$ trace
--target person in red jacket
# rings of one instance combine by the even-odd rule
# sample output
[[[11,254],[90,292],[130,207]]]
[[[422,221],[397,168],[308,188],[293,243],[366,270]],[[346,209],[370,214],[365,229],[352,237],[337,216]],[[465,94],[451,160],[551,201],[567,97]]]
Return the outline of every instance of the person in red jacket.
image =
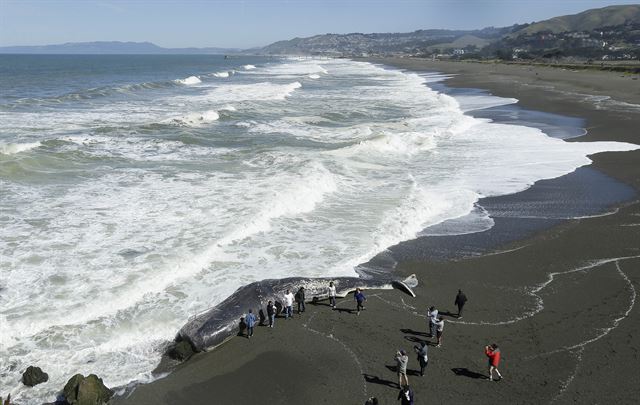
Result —
[[[503,378],[498,369],[499,364],[501,355],[500,350],[497,344],[495,343],[485,347],[485,354],[488,358],[489,362],[489,380],[493,382],[493,371],[494,369],[498,376],[498,380],[501,380]]]

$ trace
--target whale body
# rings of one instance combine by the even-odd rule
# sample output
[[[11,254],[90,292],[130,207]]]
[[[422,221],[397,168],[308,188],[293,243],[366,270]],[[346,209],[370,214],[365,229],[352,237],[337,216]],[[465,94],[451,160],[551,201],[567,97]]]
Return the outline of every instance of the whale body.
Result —
[[[237,334],[239,321],[251,308],[256,314],[260,308],[264,308],[270,299],[278,308],[282,307],[283,296],[288,288],[293,293],[301,287],[305,288],[305,302],[329,299],[328,290],[329,282],[333,281],[336,288],[336,296],[343,297],[359,288],[363,290],[380,289],[390,289],[394,288],[414,297],[413,287],[417,286],[418,280],[414,274],[407,278],[402,280],[383,278],[340,277],[336,278],[308,278],[296,277],[280,279],[268,279],[252,283],[241,287],[225,300],[213,307],[193,317],[181,328],[176,337],[176,342],[183,341],[189,342],[193,349],[198,352],[207,350],[219,345],[232,336]]]

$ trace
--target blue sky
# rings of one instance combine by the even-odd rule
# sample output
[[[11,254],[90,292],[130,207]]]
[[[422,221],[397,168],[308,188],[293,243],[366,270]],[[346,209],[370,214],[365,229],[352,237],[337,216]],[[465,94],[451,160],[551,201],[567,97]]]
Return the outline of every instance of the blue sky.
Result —
[[[38,45],[71,42],[98,41],[149,41],[164,47],[212,46],[245,48],[265,45],[280,40],[326,33],[373,32],[404,32],[432,28],[469,29],[536,21],[614,4],[634,4],[638,1],[563,0],[181,0],[0,0],[0,46],[21,45]]]

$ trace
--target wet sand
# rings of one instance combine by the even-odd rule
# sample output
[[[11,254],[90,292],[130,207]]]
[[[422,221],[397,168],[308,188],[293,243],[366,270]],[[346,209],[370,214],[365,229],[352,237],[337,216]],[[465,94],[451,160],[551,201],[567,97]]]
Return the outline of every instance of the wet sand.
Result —
[[[307,306],[307,312],[291,320],[277,319],[275,328],[258,327],[252,339],[236,338],[209,352],[198,354],[165,378],[137,388],[128,398],[114,401],[123,404],[200,404],[223,403],[248,404],[302,403],[317,404],[362,404],[369,396],[377,396],[382,404],[397,403],[397,380],[392,356],[399,347],[409,351],[421,340],[426,340],[425,308],[433,304],[445,313],[455,313],[453,302],[458,288],[463,288],[469,299],[462,320],[447,315],[442,348],[429,347],[429,364],[425,377],[415,376],[418,366],[415,356],[410,352],[409,377],[418,403],[634,403],[640,395],[640,308],[635,304],[640,278],[640,151],[603,154],[594,155],[592,167],[635,189],[633,200],[612,208],[609,215],[563,221],[550,228],[535,231],[523,239],[499,243],[482,255],[448,260],[430,259],[428,254],[409,256],[397,266],[398,277],[416,273],[420,281],[415,299],[395,290],[369,291],[366,310],[356,317],[352,296],[339,300],[337,312],[323,304]],[[445,83],[452,87],[483,88],[498,96],[518,98],[525,108],[585,118],[588,134],[572,141],[619,140],[640,144],[640,109],[624,103],[640,104],[640,84],[633,76],[609,72],[575,72],[539,67],[385,59],[374,61],[417,71],[438,71],[457,75]],[[499,382],[488,382],[483,346],[493,342],[500,344],[503,360],[500,369],[505,379]],[[496,222],[497,229],[514,227],[513,222]]]

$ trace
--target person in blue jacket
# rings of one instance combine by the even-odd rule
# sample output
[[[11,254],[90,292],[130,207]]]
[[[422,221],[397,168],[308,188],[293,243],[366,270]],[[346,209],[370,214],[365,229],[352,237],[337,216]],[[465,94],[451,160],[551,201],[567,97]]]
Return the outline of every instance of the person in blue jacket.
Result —
[[[364,303],[366,300],[366,298],[360,288],[357,288],[355,293],[354,298],[357,304],[357,315],[359,315],[361,310],[365,309],[364,307]]]
[[[247,338],[249,338],[254,335],[253,334],[255,325],[257,320],[256,321],[256,316],[253,314],[252,309],[249,309],[248,313],[245,318],[245,322],[247,326]]]

